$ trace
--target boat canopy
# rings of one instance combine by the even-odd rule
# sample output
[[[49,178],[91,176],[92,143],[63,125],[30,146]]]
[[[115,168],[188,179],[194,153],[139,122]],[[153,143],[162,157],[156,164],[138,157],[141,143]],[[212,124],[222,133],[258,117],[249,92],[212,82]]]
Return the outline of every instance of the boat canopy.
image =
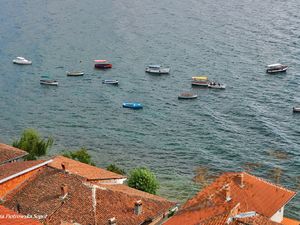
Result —
[[[192,77],[193,80],[205,81],[209,79],[208,78],[207,76],[195,76],[197,77]]]
[[[282,64],[278,63],[274,64],[271,64],[266,67],[270,68],[283,66]]]
[[[20,60],[25,60],[25,58],[23,57],[15,57]]]
[[[157,68],[157,69],[161,67],[161,65],[150,65],[147,67],[152,68]]]
[[[95,63],[106,63],[108,61],[106,60],[94,60]]]

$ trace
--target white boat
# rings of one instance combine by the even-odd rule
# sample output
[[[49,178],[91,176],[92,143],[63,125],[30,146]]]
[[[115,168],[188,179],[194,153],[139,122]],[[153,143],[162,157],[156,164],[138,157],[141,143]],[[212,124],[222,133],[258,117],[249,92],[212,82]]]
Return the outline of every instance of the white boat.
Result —
[[[196,99],[198,97],[197,94],[195,94],[188,92],[183,92],[185,93],[181,93],[178,97],[178,99]]]
[[[293,107],[293,112],[296,113],[300,113],[300,107]]]
[[[170,68],[164,68],[160,65],[150,65],[146,67],[145,72],[149,73],[160,74],[168,74],[170,72]]]
[[[40,80],[40,84],[43,85],[58,86],[58,81],[53,79],[51,79],[47,76],[42,76]]]
[[[66,72],[67,76],[83,76],[84,74],[84,72],[75,71],[71,71],[71,72],[68,71]]]
[[[279,64],[281,63],[277,63],[275,64],[271,64],[267,66],[267,68],[266,72],[269,73],[275,73],[282,72],[286,72],[286,71],[288,67],[287,65]]]
[[[14,65],[15,64],[24,65],[31,65],[32,63],[32,61],[28,60],[23,57],[15,57],[17,58],[13,60]]]
[[[221,84],[216,82],[211,82],[208,84],[208,88],[217,89],[225,89],[226,87],[226,85],[225,84]]]
[[[118,80],[103,80],[102,83],[105,84],[109,84],[118,85]]]

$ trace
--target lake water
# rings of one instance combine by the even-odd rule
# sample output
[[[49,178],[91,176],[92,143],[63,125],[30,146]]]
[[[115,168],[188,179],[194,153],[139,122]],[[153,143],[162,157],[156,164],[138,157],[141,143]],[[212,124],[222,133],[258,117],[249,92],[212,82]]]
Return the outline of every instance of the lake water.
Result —
[[[181,202],[194,195],[198,188],[191,180],[197,166],[206,166],[212,172],[229,171],[240,171],[248,162],[262,164],[251,173],[270,179],[269,170],[277,167],[282,169],[281,184],[292,189],[299,188],[300,154],[300,115],[292,114],[292,107],[300,104],[300,47],[300,1],[296,0],[239,0],[197,0],[185,1],[157,0],[129,1],[107,0],[64,1],[30,0],[26,1],[2,0],[0,10],[0,60],[1,64],[0,85],[0,141],[9,144],[18,137],[25,128],[35,128],[44,136],[52,136],[56,141],[49,154],[56,154],[66,149],[71,150],[86,147],[99,167],[114,163],[128,171],[136,166],[147,166],[155,172],[161,183],[160,195]],[[191,89],[191,76],[206,75],[211,79],[227,84],[227,90]],[[155,63],[171,66],[171,75],[155,76],[144,73],[145,65]],[[288,64],[289,68],[286,74],[269,75],[265,73],[266,65],[278,62]],[[297,217],[300,210],[300,195],[287,205],[287,216]],[[114,65],[112,70],[93,70],[93,59],[107,59]],[[49,75],[59,81],[59,87],[45,87],[38,84],[41,75]],[[198,94],[198,99],[191,101],[178,101],[177,96],[182,91],[192,91]],[[144,109],[137,111],[122,108],[123,101],[138,101],[144,104]],[[32,66],[19,66],[11,63],[16,56],[23,56],[33,61]],[[66,70],[83,70],[86,74],[82,77],[66,77]],[[103,79],[118,79],[120,83],[118,87],[101,84]],[[281,157],[271,152],[281,152]]]

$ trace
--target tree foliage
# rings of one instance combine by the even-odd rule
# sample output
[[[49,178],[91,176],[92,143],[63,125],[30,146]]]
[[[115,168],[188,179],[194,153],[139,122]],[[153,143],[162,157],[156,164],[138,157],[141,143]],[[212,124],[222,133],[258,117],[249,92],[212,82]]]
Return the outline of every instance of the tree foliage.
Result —
[[[92,162],[91,157],[85,148],[82,148],[76,151],[70,151],[63,154],[63,156],[79,161],[83,163],[85,163],[91,165],[96,165]]]
[[[36,130],[32,129],[27,129],[25,130],[24,130],[20,139],[19,140],[15,140],[12,145],[17,148],[21,149],[29,153],[25,158],[25,160],[36,160],[38,156],[39,157],[45,155],[46,155],[48,148],[50,148],[51,147],[53,143],[53,139],[51,138],[45,139],[40,137],[39,133]]]
[[[127,173],[125,171],[114,164],[109,164],[111,165],[107,166],[106,170],[107,168],[107,170],[118,174],[124,175]]]
[[[156,178],[156,177],[150,170],[146,168],[140,167],[141,168],[136,168],[131,171],[128,180],[128,186],[129,186],[136,189],[147,192],[152,194],[156,194],[157,189],[159,188],[159,184]]]

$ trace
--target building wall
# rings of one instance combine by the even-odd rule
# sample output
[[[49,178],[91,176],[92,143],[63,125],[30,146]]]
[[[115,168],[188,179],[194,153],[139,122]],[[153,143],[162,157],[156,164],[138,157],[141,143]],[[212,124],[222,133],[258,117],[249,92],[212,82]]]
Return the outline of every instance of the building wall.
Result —
[[[4,196],[17,187],[32,176],[37,173],[39,169],[37,167],[37,169],[24,174],[12,179],[0,184],[0,198],[1,200]]]
[[[284,210],[284,206],[274,214],[270,219],[275,222],[280,223],[282,222],[283,218]]]

